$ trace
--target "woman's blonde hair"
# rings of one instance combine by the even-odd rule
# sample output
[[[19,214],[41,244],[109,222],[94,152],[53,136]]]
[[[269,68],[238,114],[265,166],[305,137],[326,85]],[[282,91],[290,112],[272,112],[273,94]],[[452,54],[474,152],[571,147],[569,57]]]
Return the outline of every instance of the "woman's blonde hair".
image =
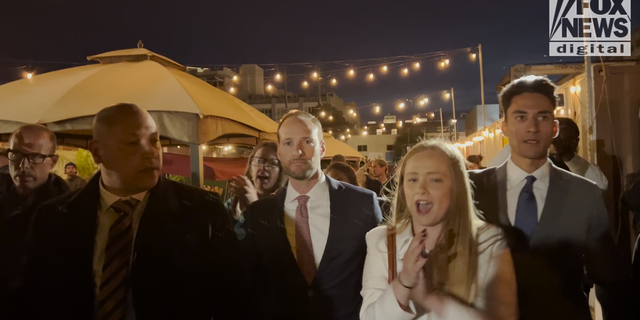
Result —
[[[458,150],[448,142],[438,139],[420,142],[410,149],[398,165],[399,169],[394,179],[397,186],[395,195],[392,200],[392,212],[387,224],[399,234],[412,225],[412,218],[407,206],[404,190],[404,174],[407,161],[416,154],[426,151],[434,151],[443,155],[448,159],[448,165],[452,181],[452,186],[450,203],[444,218],[442,232],[437,246],[430,254],[425,270],[427,278],[434,290],[442,290],[468,303],[474,300],[477,277],[478,251],[478,245],[476,237],[476,226],[481,222],[477,216],[467,171],[465,160]]]

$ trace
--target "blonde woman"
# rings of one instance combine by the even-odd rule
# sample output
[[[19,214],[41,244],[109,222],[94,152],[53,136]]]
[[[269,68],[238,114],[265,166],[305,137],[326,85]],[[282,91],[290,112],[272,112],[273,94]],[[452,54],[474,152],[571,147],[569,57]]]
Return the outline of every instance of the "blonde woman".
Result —
[[[367,255],[364,268],[362,296],[364,301],[359,315],[363,320],[430,319],[477,319],[506,320],[517,319],[517,296],[514,270],[511,256],[500,229],[477,219],[464,159],[457,149],[450,144],[439,140],[430,140],[418,144],[411,149],[401,162],[396,176],[397,192],[394,199],[391,218],[386,226],[377,227],[367,234]]]

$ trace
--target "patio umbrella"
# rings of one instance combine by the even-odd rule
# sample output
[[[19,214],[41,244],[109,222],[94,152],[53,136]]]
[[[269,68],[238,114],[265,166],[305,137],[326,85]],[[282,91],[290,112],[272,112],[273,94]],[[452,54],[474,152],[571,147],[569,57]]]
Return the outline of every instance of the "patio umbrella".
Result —
[[[202,144],[226,135],[231,135],[261,138],[273,138],[277,129],[277,123],[248,104],[184,71],[185,67],[172,60],[143,48],[114,51],[88,57],[88,61],[96,61],[100,63],[51,72],[16,81],[0,86],[0,133],[8,133],[20,125],[27,123],[45,124],[56,132],[87,133],[93,116],[104,107],[122,102],[134,103],[148,110],[156,120],[164,137],[192,144]]]
[[[358,160],[364,158],[357,150],[345,143],[336,139],[328,133],[324,133],[323,136],[325,141],[326,149],[325,155],[323,159],[331,159],[334,155],[339,154],[343,155],[346,159],[351,160]]]

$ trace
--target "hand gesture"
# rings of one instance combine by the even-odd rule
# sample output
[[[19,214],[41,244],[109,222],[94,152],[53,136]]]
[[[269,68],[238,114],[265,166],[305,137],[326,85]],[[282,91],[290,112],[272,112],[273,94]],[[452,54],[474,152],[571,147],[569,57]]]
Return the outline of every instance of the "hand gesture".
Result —
[[[235,176],[231,182],[230,187],[233,192],[238,198],[241,206],[245,208],[252,203],[258,200],[258,196],[257,191],[254,186],[252,182],[245,176]]]
[[[409,247],[404,256],[403,261],[403,268],[398,276],[399,280],[404,287],[414,288],[419,285],[419,277],[427,260],[428,256],[425,250],[426,229],[423,229],[423,231],[415,235],[409,246]]]

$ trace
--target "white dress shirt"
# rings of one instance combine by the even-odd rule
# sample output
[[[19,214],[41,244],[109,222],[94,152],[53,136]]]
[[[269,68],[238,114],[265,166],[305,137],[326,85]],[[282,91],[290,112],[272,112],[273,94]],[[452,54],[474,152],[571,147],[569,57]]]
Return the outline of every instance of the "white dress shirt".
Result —
[[[401,308],[395,296],[393,286],[388,283],[388,267],[387,226],[381,226],[372,230],[366,235],[367,251],[363,275],[363,287],[361,293],[363,301],[360,313],[360,320],[408,320],[412,319],[427,320],[445,319],[450,320],[476,320],[485,319],[478,315],[477,311],[492,308],[494,314],[504,315],[499,320],[506,319],[513,320],[517,319],[517,301],[515,273],[511,256],[504,239],[500,228],[480,222],[474,226],[478,231],[477,237],[479,245],[478,268],[476,295],[473,303],[474,307],[470,307],[452,299],[445,299],[443,309],[443,315],[439,318],[434,314],[427,314],[417,309],[413,302],[409,300],[410,313]],[[398,274],[403,270],[403,259],[413,237],[410,226],[396,236],[396,265]]]
[[[573,158],[569,161],[565,162],[568,167],[572,173],[579,175],[596,183],[598,187],[602,190],[606,190],[608,186],[608,180],[604,174],[597,165],[591,163],[577,154],[575,154]]]
[[[320,172],[320,177],[316,185],[306,194],[309,198],[307,204],[310,232],[316,267],[318,267],[322,258],[328,238],[330,223],[330,201],[329,186],[324,173]],[[288,237],[292,245],[293,254],[296,255],[295,244],[295,217],[298,204],[296,198],[300,195],[291,184],[288,185],[285,201],[285,224],[287,228]]]
[[[547,162],[537,170],[531,174],[529,174],[520,168],[509,158],[507,165],[507,200],[508,216],[512,226],[515,222],[517,205],[520,194],[523,188],[526,184],[526,176],[533,175],[536,179],[533,185],[533,191],[536,199],[538,215],[538,221],[539,221],[544,207],[549,185],[550,167],[550,160],[547,159]]]
[[[117,219],[118,215],[111,207],[112,204],[122,199],[129,199],[133,198],[140,201],[133,214],[132,229],[134,233],[134,242],[141,216],[147,201],[147,191],[128,197],[120,197],[111,193],[104,188],[101,180],[99,184],[100,194],[100,205],[98,215],[98,223],[95,241],[93,266],[94,274],[94,279],[96,286],[96,298],[100,287],[103,266],[104,264],[105,254],[110,228]],[[125,319],[130,320],[135,320],[135,316],[130,291],[127,300],[127,311]]]

